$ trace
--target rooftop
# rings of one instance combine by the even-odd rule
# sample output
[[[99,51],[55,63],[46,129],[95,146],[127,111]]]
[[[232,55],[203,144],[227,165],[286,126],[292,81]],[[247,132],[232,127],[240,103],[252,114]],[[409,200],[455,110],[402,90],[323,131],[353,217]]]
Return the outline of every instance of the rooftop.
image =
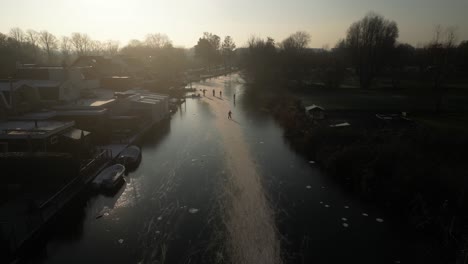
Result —
[[[306,111],[315,110],[326,110],[322,107],[314,104],[306,107],[305,106]]]
[[[156,104],[160,101],[154,100],[149,100],[142,99],[138,100],[131,100],[134,102],[148,104]]]
[[[57,87],[61,85],[61,83],[60,81],[44,80],[30,80],[32,81],[27,81],[26,84],[39,88],[44,87]]]
[[[124,92],[121,92],[121,94],[127,94],[131,95],[131,94],[135,95],[146,96],[152,96],[160,98],[168,98],[169,96],[165,94],[161,94],[148,91],[149,90],[137,89],[131,89]]]
[[[61,135],[74,140],[79,140],[83,137],[89,136],[90,132],[74,128],[70,130]]]
[[[27,120],[31,121],[38,120],[46,120],[54,117],[58,114],[54,111],[42,111],[40,112],[35,112],[26,114],[19,116],[15,116],[13,120],[22,120],[27,121]]]
[[[52,121],[9,121],[0,123],[0,139],[8,139],[41,138],[45,138],[63,131],[74,126],[76,124],[72,121],[70,122]]]
[[[98,107],[102,107],[107,105],[115,101],[115,99],[106,99],[108,100],[102,99],[79,99],[81,100],[77,101],[76,105],[81,106]]]
[[[162,101],[163,100],[155,98],[144,96],[133,96],[135,97],[130,97],[130,99],[132,102],[136,102],[147,103],[156,104]]]
[[[112,76],[108,77],[105,77],[105,79],[129,79],[132,77],[128,76]]]
[[[57,110],[57,116],[95,116],[102,115],[106,114],[108,110],[107,109],[103,109],[97,108],[99,109],[67,109]]]
[[[11,90],[10,81],[8,80],[0,80],[0,91],[9,91]],[[23,81],[13,80],[11,83],[11,84],[15,90],[27,84]]]
[[[15,78],[23,80],[48,80],[52,79],[59,80],[64,80],[66,77],[66,72],[64,68],[62,67],[25,67],[21,68],[17,68],[16,72],[15,73]]]

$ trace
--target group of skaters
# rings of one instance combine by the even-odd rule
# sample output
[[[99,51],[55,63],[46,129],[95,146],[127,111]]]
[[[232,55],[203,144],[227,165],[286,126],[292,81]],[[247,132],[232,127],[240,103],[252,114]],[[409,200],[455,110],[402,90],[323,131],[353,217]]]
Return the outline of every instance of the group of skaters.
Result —
[[[228,115],[228,119],[232,119],[232,112],[233,111],[229,110]],[[234,92],[233,96],[233,100],[235,106],[236,100],[236,95]],[[202,91],[204,97],[205,95],[206,97],[206,93],[207,89],[202,89],[204,90],[199,89]],[[219,93],[219,97],[222,98],[222,92],[220,89]],[[212,90],[212,94],[215,98],[215,89]]]
[[[206,97],[206,93],[207,89],[202,89],[204,90],[200,89],[202,92],[204,97],[205,95]],[[222,98],[222,91],[219,91],[219,97]],[[213,96],[215,96],[215,89],[213,89],[212,92]]]
[[[206,93],[207,89],[200,89],[202,92],[204,97],[205,95],[206,97]],[[233,100],[235,104],[236,99],[236,95],[234,92],[233,96]],[[220,89],[219,93],[219,97],[222,98],[222,92]],[[215,89],[212,90],[212,95],[215,96]]]

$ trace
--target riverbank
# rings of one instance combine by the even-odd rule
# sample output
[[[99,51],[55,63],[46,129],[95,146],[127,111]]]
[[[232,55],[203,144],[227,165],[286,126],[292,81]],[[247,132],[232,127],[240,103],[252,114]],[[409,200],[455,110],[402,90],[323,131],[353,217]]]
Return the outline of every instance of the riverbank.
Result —
[[[435,239],[446,254],[447,263],[466,258],[462,250],[466,248],[466,234],[464,221],[468,207],[465,191],[468,187],[465,177],[466,169],[463,165],[468,157],[466,150],[468,142],[463,131],[452,129],[446,126],[436,129],[416,120],[402,124],[396,124],[378,121],[373,110],[362,111],[344,110],[326,112],[328,119],[324,121],[313,121],[307,116],[300,100],[285,93],[275,96],[268,92],[258,97],[261,92],[252,92],[250,100],[256,101],[264,111],[270,112],[284,129],[284,135],[292,148],[302,155],[315,162],[331,177],[345,188],[366,201],[376,204],[395,215],[417,232],[428,234]],[[342,123],[346,121],[352,124],[348,127],[331,127],[330,124]]]

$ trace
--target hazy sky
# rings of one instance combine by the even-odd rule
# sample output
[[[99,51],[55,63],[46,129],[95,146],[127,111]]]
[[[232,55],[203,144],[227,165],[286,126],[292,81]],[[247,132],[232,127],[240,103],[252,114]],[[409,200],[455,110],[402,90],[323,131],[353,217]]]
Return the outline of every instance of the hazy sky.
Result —
[[[125,45],[130,39],[143,39],[146,34],[159,32],[167,34],[177,46],[193,47],[205,30],[220,36],[231,35],[239,47],[244,45],[249,37],[253,35],[263,37],[270,36],[279,41],[297,30],[308,31],[312,37],[311,47],[321,47],[326,44],[333,46],[339,38],[343,38],[349,25],[362,17],[369,11],[375,11],[398,23],[400,31],[400,41],[413,44],[424,43],[431,39],[434,26],[438,24],[458,27],[459,40],[468,39],[468,0],[280,0],[238,0],[232,1],[220,0],[87,0],[1,0],[0,32],[7,33],[11,27],[19,27],[23,29],[47,30],[58,36],[68,35],[72,32],[88,33],[93,39],[102,40],[114,39]]]

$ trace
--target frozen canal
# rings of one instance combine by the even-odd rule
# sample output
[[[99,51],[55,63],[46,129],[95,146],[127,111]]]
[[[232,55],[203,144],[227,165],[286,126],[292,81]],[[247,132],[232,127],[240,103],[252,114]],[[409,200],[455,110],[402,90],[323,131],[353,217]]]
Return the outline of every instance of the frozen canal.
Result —
[[[428,243],[422,238],[411,235],[389,216],[355,199],[325,177],[314,164],[292,152],[284,140],[281,130],[266,112],[258,111],[243,100],[245,88],[242,80],[237,74],[210,80],[194,85],[199,89],[207,89],[206,98],[188,100],[169,121],[150,131],[141,144],[143,159],[138,169],[126,177],[127,184],[112,197],[87,194],[59,217],[51,227],[50,234],[43,240],[43,245],[27,262],[34,263],[259,263],[437,263],[437,259]],[[233,111],[233,120],[226,119],[229,110]],[[232,101],[236,92],[237,105]],[[212,89],[216,89],[216,97],[212,96]],[[224,94],[219,97],[220,89]]]

